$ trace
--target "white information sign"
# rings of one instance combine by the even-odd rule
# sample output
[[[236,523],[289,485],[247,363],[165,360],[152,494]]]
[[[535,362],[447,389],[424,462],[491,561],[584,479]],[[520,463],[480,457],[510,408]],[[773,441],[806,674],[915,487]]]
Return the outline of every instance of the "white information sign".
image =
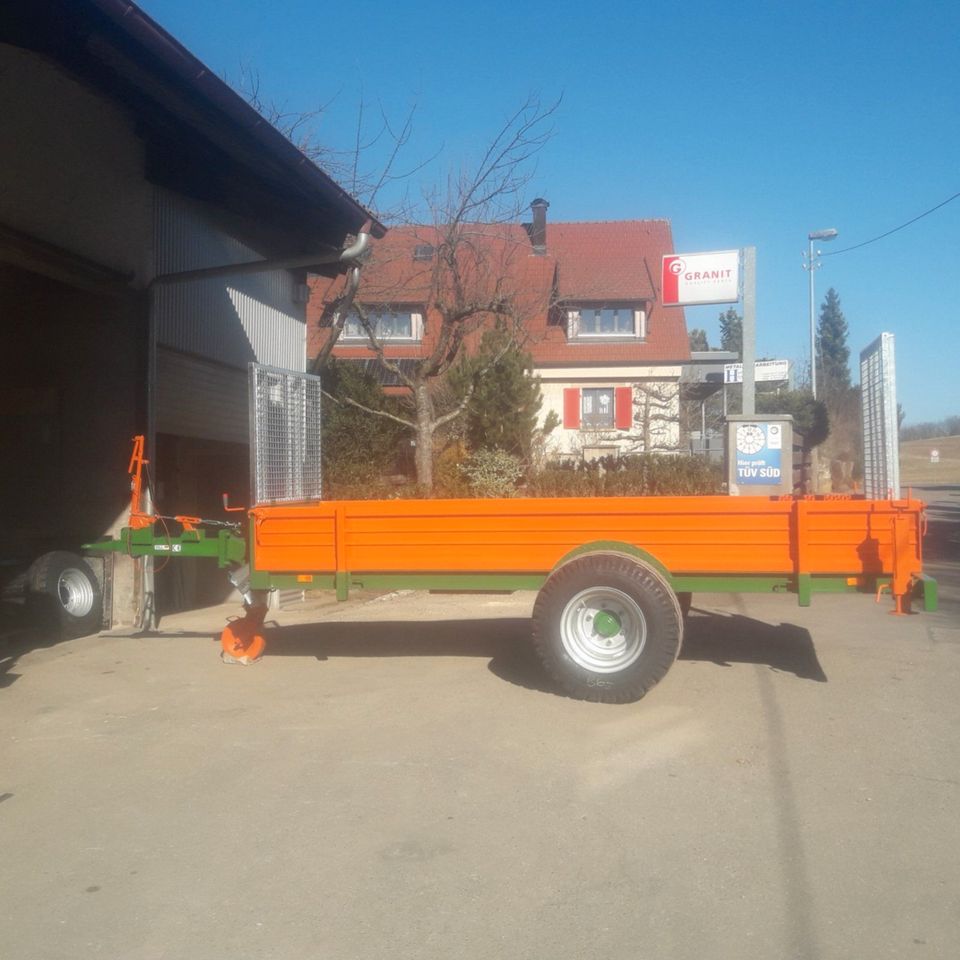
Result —
[[[782,458],[783,440],[782,425],[778,423],[759,423],[737,423],[735,434],[736,460],[736,470],[735,481],[738,486],[760,485],[767,486],[780,483],[782,475]]]
[[[661,282],[662,302],[664,306],[730,303],[739,301],[739,288],[740,250],[727,250],[712,252],[668,255],[663,257]]]
[[[755,374],[755,382],[789,381],[789,360],[766,360],[755,362],[754,368]],[[743,383],[743,363],[738,363],[724,364],[724,383]]]

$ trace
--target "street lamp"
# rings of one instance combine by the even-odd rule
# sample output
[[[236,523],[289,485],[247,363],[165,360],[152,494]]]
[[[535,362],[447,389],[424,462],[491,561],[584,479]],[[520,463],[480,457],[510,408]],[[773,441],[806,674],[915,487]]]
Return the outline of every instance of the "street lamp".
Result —
[[[810,338],[811,372],[811,385],[813,398],[816,399],[817,395],[816,364],[816,350],[815,346],[816,338],[815,316],[814,271],[819,265],[815,260],[814,241],[831,241],[838,235],[838,231],[832,228],[821,230],[808,233],[808,240],[809,244],[806,268],[809,274],[809,316]],[[819,255],[819,251],[815,252]]]

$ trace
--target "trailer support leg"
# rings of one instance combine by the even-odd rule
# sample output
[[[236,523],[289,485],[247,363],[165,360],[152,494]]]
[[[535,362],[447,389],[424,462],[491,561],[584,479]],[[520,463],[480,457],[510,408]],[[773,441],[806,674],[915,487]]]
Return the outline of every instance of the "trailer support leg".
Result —
[[[231,621],[223,630],[221,636],[221,660],[229,664],[251,665],[262,657],[266,644],[261,631],[268,609],[265,598],[258,597],[254,604],[245,606],[245,615]]]

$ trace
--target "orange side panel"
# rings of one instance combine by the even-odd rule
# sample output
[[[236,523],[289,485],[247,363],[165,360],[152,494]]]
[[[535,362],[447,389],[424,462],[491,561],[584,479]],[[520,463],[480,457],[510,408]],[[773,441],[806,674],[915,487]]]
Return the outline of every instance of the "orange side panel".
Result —
[[[251,511],[257,569],[277,573],[317,572],[502,573],[547,573],[569,552],[589,542],[608,541],[631,544],[653,555],[673,574],[876,574],[892,572],[896,537],[909,566],[919,572],[919,518],[922,505],[915,501],[821,501],[719,496],[713,497],[591,498],[452,500],[342,501],[258,507]],[[895,538],[893,517],[908,516]]]

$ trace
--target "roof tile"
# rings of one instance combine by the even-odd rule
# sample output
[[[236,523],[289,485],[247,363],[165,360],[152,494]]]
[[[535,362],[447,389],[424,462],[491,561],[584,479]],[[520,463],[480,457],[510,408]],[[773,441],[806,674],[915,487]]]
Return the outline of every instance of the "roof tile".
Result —
[[[462,248],[482,252],[478,258],[468,253],[464,261],[476,286],[488,294],[496,290],[514,296],[528,336],[527,347],[537,365],[680,363],[690,358],[683,308],[659,305],[660,258],[673,252],[671,227],[665,219],[591,222],[548,222],[546,255],[535,255],[524,225],[465,225]],[[364,268],[359,297],[362,302],[425,305],[437,288],[436,255],[428,260],[414,258],[415,248],[427,245],[439,250],[443,241],[443,229],[428,225],[393,228],[375,247],[371,260]],[[615,303],[642,303],[648,311],[646,340],[568,341],[562,311],[565,305]],[[323,308],[338,294],[342,281],[330,282],[316,278],[309,310],[312,355],[326,332],[318,327]],[[421,352],[429,351],[438,322],[427,308],[427,330]],[[370,356],[365,347],[338,345],[336,353],[343,356]],[[412,356],[418,348],[396,346],[386,348],[389,356]],[[550,309],[551,301],[559,301],[560,311]]]

